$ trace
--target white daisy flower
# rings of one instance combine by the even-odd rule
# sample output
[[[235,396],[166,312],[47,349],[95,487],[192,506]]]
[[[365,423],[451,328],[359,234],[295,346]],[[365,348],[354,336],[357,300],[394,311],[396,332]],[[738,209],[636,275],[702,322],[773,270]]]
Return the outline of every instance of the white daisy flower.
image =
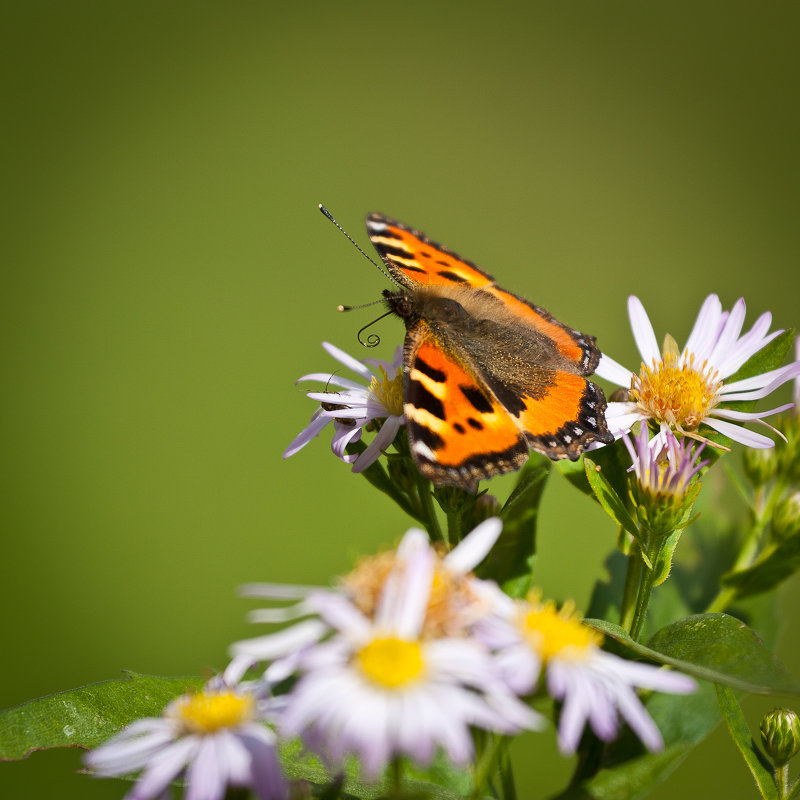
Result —
[[[463,637],[424,638],[423,633],[436,565],[432,549],[414,545],[385,579],[373,620],[342,596],[328,596],[329,603],[318,601],[320,613],[335,632],[330,638],[305,651],[298,664],[301,677],[288,695],[279,726],[282,736],[301,736],[331,762],[340,763],[349,753],[358,756],[366,777],[375,778],[393,757],[406,755],[419,764],[428,764],[440,747],[454,764],[465,765],[474,754],[470,725],[508,734],[540,726],[540,717],[515,697],[501,680],[492,657],[476,639]]]
[[[228,685],[225,678],[212,680],[198,693],[182,695],[168,704],[161,717],[145,718],[135,721],[110,740],[85,756],[85,764],[100,777],[121,776],[142,770],[142,774],[126,796],[126,800],[146,800],[163,796],[171,782],[182,776],[186,780],[185,800],[223,800],[228,787],[247,788],[262,800],[280,800],[288,798],[287,786],[279,766],[275,750],[276,735],[266,724],[272,717],[267,701],[245,686]],[[242,661],[230,665],[238,672]]]
[[[559,718],[558,739],[560,751],[565,755],[574,754],[587,721],[601,740],[608,741],[617,737],[620,714],[649,750],[659,750],[664,746],[661,734],[635,693],[636,687],[680,694],[693,692],[696,688],[694,680],[682,674],[646,664],[626,660],[601,649],[603,635],[581,622],[569,604],[558,611],[553,603],[543,603],[533,594],[526,601],[518,601],[512,614],[503,626],[493,622],[488,634],[498,652],[497,658],[510,683],[520,695],[535,689],[540,672],[544,669],[547,692],[563,704]]]
[[[769,312],[762,314],[747,333],[741,335],[745,314],[745,302],[740,298],[730,312],[724,312],[718,296],[710,295],[704,302],[685,346],[680,352],[671,337],[667,337],[664,352],[660,352],[653,328],[642,304],[634,295],[629,298],[628,309],[634,338],[642,358],[641,370],[635,374],[603,354],[595,374],[629,390],[629,400],[625,402],[609,402],[606,417],[611,432],[618,438],[638,421],[651,420],[659,426],[662,432],[669,429],[699,439],[704,438],[695,432],[703,423],[733,440],[754,448],[770,448],[775,444],[769,437],[753,432],[736,423],[757,421],[769,427],[762,418],[790,408],[792,403],[761,412],[745,412],[720,407],[725,402],[758,400],[765,397],[785,382],[800,375],[800,360],[757,376],[731,382],[726,382],[745,362],[783,331],[768,332],[772,319]]]
[[[331,448],[335,455],[346,463],[352,463],[352,472],[360,472],[370,466],[393,441],[400,427],[404,424],[402,384],[402,346],[398,347],[393,362],[374,359],[358,360],[331,344],[323,342],[323,349],[365,381],[367,385],[333,373],[314,373],[302,376],[298,381],[319,381],[325,383],[325,392],[307,392],[308,397],[320,403],[320,407],[314,413],[309,424],[291,443],[283,454],[284,459],[294,455],[320,433],[327,424],[333,422],[334,432]],[[358,455],[345,453],[347,444],[360,440],[364,428],[377,420],[382,420],[379,430],[364,452]],[[330,386],[339,387],[342,391],[327,391]]]
[[[394,570],[402,569],[416,551],[425,550],[433,560],[434,573],[423,621],[424,636],[451,636],[468,635],[472,626],[498,605],[511,601],[494,583],[477,579],[471,572],[486,557],[501,533],[502,521],[494,516],[479,524],[451,551],[443,555],[430,545],[427,535],[417,527],[408,530],[396,549],[363,558],[352,572],[340,579],[338,587],[332,590],[323,587],[262,583],[247,584],[239,588],[243,596],[276,601],[295,601],[292,605],[254,610],[247,615],[250,622],[279,624],[299,620],[303,621],[278,632],[237,642],[230,648],[233,655],[262,662],[273,661],[266,674],[271,682],[281,680],[293,671],[301,652],[320,641],[336,628],[325,620],[339,604],[354,605],[368,620],[374,620],[388,578]]]

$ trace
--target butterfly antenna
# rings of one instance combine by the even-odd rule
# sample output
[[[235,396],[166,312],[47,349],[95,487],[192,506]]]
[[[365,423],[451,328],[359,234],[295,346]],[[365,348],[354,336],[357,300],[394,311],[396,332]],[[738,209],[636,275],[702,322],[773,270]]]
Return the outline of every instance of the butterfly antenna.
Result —
[[[319,209],[339,230],[362,255],[386,277],[391,281],[396,284],[398,283],[362,249],[342,227],[336,220],[328,209],[323,204],[319,204]]]
[[[377,334],[373,333],[366,337],[366,339],[362,339],[362,333],[367,329],[384,318],[394,313],[391,309],[363,327],[359,330],[357,336],[359,343],[366,347],[371,348],[375,347],[380,344],[381,339]]]

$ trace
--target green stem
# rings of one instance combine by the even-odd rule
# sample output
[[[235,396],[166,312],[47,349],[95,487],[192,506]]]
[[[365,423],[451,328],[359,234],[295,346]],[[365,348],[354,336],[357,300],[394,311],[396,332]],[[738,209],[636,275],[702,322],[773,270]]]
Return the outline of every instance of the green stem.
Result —
[[[576,786],[595,775],[601,767],[605,748],[605,744],[590,730],[584,734],[583,741],[584,746],[579,749],[578,754],[578,760],[570,782],[570,786]]]
[[[504,800],[516,800],[517,796],[513,772],[513,768],[507,745],[501,749],[499,757],[499,767],[501,787],[501,795]]]
[[[760,542],[767,525],[771,517],[774,506],[785,490],[785,480],[777,480],[765,501],[763,489],[757,491],[753,504],[753,522],[743,542],[736,561],[730,571],[735,572],[741,571],[751,566],[758,556]],[[707,613],[724,611],[736,597],[736,588],[730,587],[721,589],[717,595],[707,608]]]
[[[418,493],[425,519],[424,523],[430,537],[433,542],[444,542],[449,545],[448,539],[443,534],[436,514],[430,482],[420,473],[417,482]]]
[[[496,768],[500,751],[504,744],[504,737],[496,734],[487,734],[489,739],[488,746],[485,747],[475,767],[475,783],[472,795],[473,800],[482,796],[484,787],[488,781],[490,776]]]
[[[634,543],[628,556],[627,569],[624,586],[620,616],[620,625],[630,633],[633,623],[636,606],[636,602],[642,578],[642,573],[645,566],[638,545]]]
[[[453,512],[447,511],[448,538],[450,543],[456,544],[460,542],[463,537],[463,520],[461,512]]]

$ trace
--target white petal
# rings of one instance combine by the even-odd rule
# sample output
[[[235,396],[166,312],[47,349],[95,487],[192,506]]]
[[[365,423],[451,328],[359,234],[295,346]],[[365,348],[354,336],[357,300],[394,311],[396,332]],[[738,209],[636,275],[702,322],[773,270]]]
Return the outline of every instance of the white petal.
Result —
[[[327,352],[341,363],[346,366],[354,372],[369,381],[373,378],[373,374],[368,367],[356,359],[330,343],[324,342],[321,344]]]
[[[284,452],[282,457],[285,459],[296,453],[300,450],[314,438],[319,435],[322,429],[331,421],[330,418],[323,416],[320,408],[315,413],[307,427],[296,436]]]
[[[451,572],[459,575],[468,573],[476,568],[488,554],[499,537],[502,530],[502,520],[498,517],[493,517],[481,523],[449,553],[444,557],[444,563]]]
[[[380,457],[381,452],[387,448],[393,441],[400,427],[401,418],[394,416],[388,416],[381,429],[364,451],[358,457],[354,463],[352,469],[353,473],[359,473],[368,467]]]
[[[606,411],[606,420],[609,430],[615,438],[619,438],[624,433],[629,432],[635,423],[646,419],[646,415],[641,411],[635,403],[629,402],[609,402]]]
[[[654,361],[660,361],[661,355],[652,325],[646,312],[640,300],[635,296],[631,295],[628,299],[628,309],[631,326],[636,344],[642,357],[643,362],[649,366]]]
[[[326,386],[331,385],[363,393],[367,390],[364,385],[345,377],[334,374],[326,373],[310,373],[297,379],[296,384],[305,381],[316,381],[324,383]]]
[[[761,435],[741,426],[712,417],[706,417],[703,422],[721,433],[731,439],[747,446],[759,449],[764,449],[775,446],[773,440],[768,437]]]
[[[754,412],[743,412],[730,409],[716,408],[711,412],[714,417],[737,420],[759,420],[763,417],[770,416],[787,410],[795,406],[792,402],[769,410]]]
[[[195,755],[199,745],[197,737],[189,736],[175,742],[172,746],[160,753],[151,760],[146,771],[125,798],[137,799],[152,798],[161,793]]]
[[[229,649],[232,656],[245,655],[250,655],[262,661],[268,661],[287,654],[295,650],[318,641],[329,629],[327,625],[318,619],[310,619],[291,627],[272,634],[236,642]]]
[[[219,737],[212,735],[204,736],[194,760],[187,771],[187,784],[185,792],[185,800],[220,800],[224,797],[227,781],[227,766],[218,750]]]
[[[319,590],[320,586],[274,583],[247,583],[238,587],[237,592],[239,596],[275,600],[302,600],[312,591]]]
[[[594,374],[619,386],[626,388],[630,388],[633,373],[628,369],[624,367],[604,353],[603,353]]]
[[[707,359],[710,364],[718,368],[729,356],[740,334],[745,317],[746,309],[744,298],[740,298],[735,304],[728,317],[711,352]]]
[[[688,339],[682,355],[694,354],[702,361],[710,352],[716,337],[722,311],[721,303],[717,295],[713,294],[707,297],[702,306]]]
[[[742,380],[723,386],[721,397],[723,401],[759,399],[766,396],[787,381],[800,375],[800,362],[794,362],[786,366],[752,378]],[[758,391],[751,391],[759,387]]]

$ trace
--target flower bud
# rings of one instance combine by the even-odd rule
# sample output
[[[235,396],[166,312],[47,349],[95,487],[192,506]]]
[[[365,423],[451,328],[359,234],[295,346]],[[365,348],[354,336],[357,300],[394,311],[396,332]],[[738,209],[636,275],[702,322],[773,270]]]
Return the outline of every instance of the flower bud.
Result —
[[[778,458],[774,447],[761,449],[751,448],[745,448],[743,456],[743,465],[745,473],[748,479],[754,487],[759,487],[767,483],[776,473],[778,466]]]
[[[760,729],[763,746],[777,768],[784,765],[800,751],[800,719],[794,711],[784,708],[775,708],[767,713],[762,720]]]
[[[783,497],[773,510],[772,523],[772,529],[773,537],[778,541],[784,541],[800,533],[800,491],[795,490]]]
[[[473,512],[474,523],[476,524],[492,517],[499,516],[501,508],[499,500],[492,494],[487,493],[480,496],[476,501]]]

